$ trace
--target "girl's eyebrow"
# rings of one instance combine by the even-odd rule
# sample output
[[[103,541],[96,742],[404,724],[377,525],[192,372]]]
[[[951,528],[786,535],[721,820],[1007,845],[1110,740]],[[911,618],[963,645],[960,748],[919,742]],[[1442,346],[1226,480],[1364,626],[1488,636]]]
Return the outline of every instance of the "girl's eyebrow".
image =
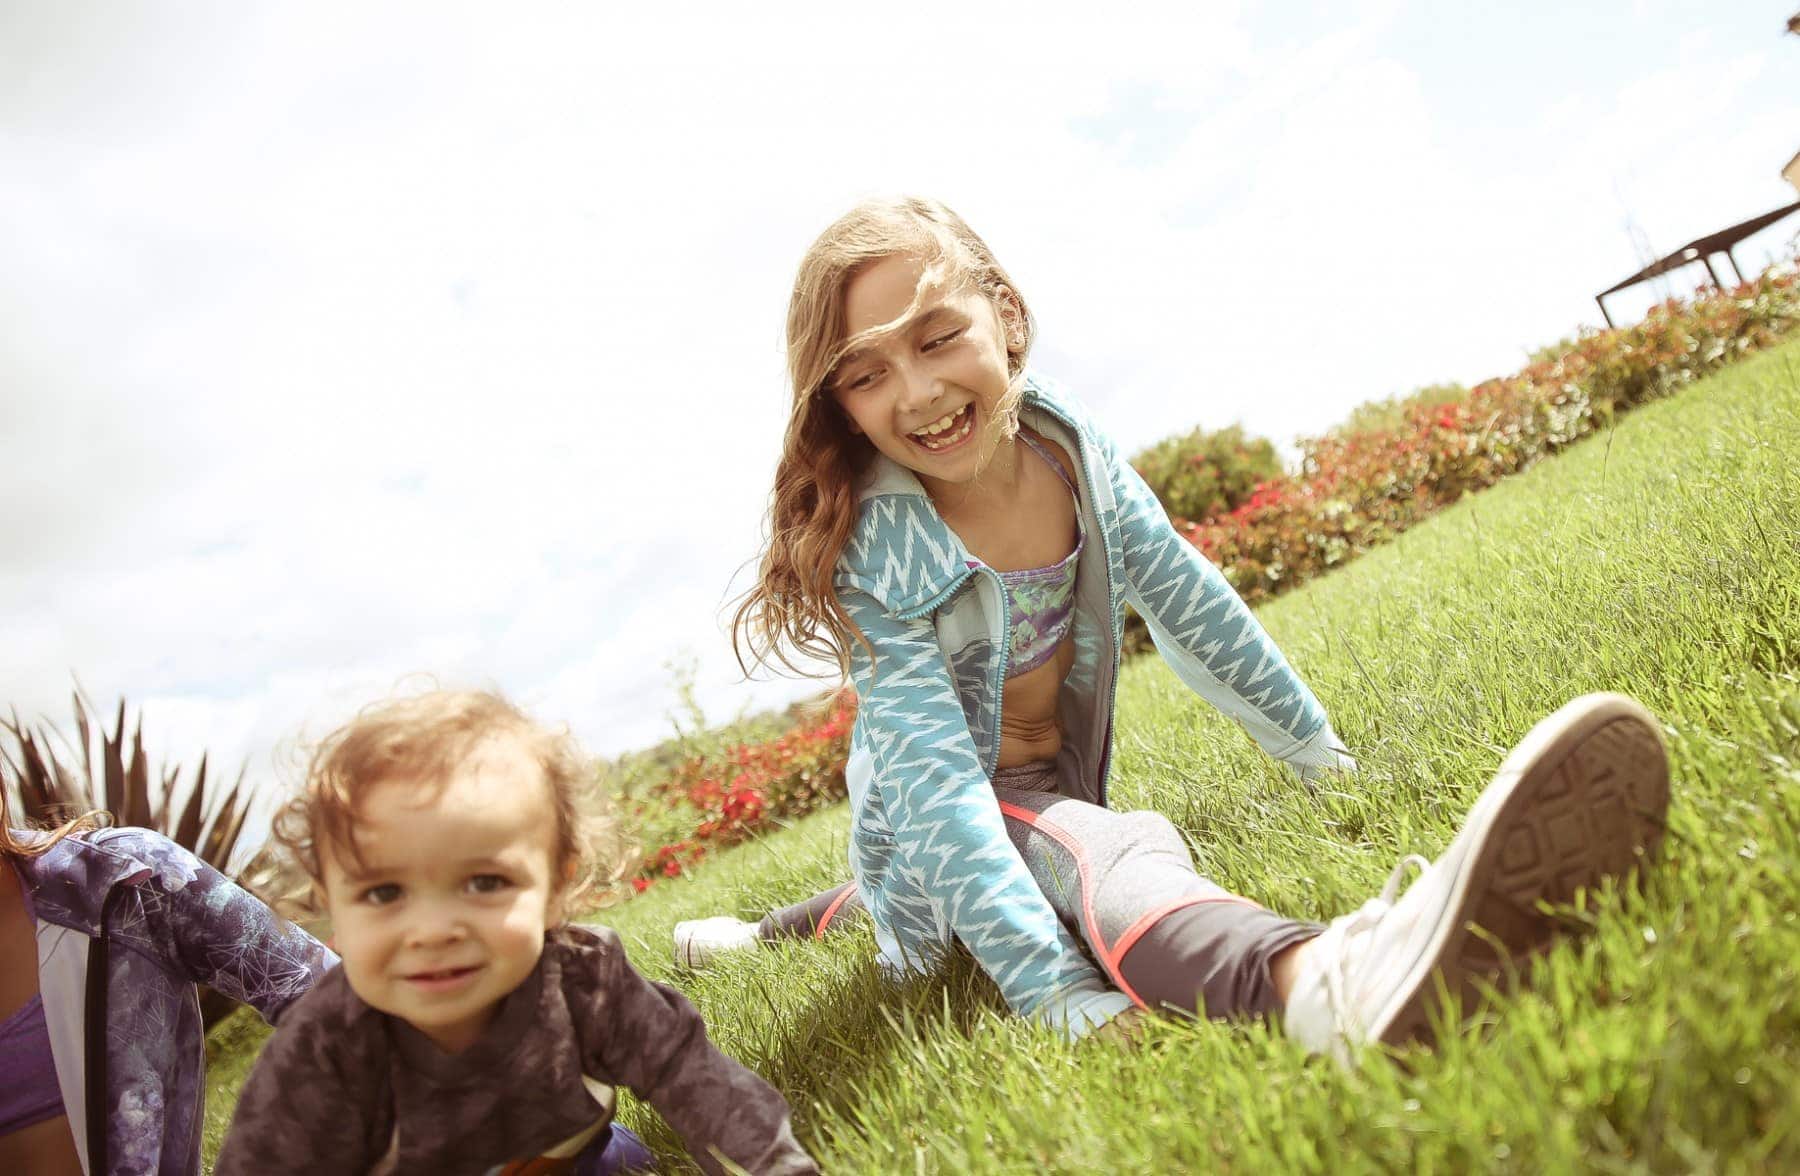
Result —
[[[873,358],[877,353],[874,348],[865,346],[848,352],[841,356],[833,366],[834,374],[849,366],[867,359]]]
[[[883,338],[909,334],[923,329],[927,329],[946,318],[961,318],[961,313],[948,306],[938,305],[909,316],[880,331],[879,336]],[[861,361],[876,357],[877,349],[871,346],[863,346],[844,353],[833,366],[835,371],[839,371]]]

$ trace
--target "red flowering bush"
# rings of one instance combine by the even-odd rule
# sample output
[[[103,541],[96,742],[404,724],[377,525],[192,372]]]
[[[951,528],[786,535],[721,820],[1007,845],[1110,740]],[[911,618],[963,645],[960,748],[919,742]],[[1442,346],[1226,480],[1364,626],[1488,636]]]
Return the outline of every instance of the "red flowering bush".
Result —
[[[1331,430],[1330,435],[1342,437],[1357,434],[1393,430],[1405,426],[1412,411],[1421,407],[1433,408],[1467,399],[1469,389],[1455,382],[1424,386],[1406,395],[1366,402],[1353,409],[1349,417]],[[1206,517],[1201,514],[1188,517]]]
[[[1518,374],[1482,383],[1458,401],[1413,404],[1398,428],[1301,440],[1303,460],[1298,474],[1265,481],[1237,506],[1197,522],[1176,516],[1175,525],[1219,567],[1247,601],[1255,602],[1285,591],[1425,518],[1473,489],[1483,488],[1598,429],[1618,413],[1663,396],[1740,356],[1769,346],[1800,326],[1800,274],[1770,272],[1732,292],[1703,292],[1689,305],[1667,301],[1635,327],[1590,333],[1546,351]]]
[[[686,835],[664,841],[643,857],[629,884],[639,894],[660,878],[676,877],[713,848],[735,844],[782,821],[802,816],[845,797],[844,767],[855,709],[855,693],[846,689],[833,696],[820,717],[798,723],[774,739],[732,745],[717,753],[692,755],[624,807],[626,818],[644,831],[678,829]]]

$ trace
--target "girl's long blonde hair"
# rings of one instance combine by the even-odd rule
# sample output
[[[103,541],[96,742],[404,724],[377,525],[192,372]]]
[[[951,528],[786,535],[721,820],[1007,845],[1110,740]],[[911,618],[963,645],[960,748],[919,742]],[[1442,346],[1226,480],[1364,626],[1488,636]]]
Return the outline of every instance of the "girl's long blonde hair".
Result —
[[[0,786],[0,859],[36,857],[44,853],[66,837],[92,831],[100,827],[107,814],[97,810],[78,815],[53,828],[43,830],[17,829],[13,826],[6,789]]]
[[[900,255],[919,257],[928,273],[921,291],[934,281],[982,293],[1009,319],[1008,364],[1012,382],[1001,416],[1008,420],[1022,395],[1025,364],[1036,326],[1020,293],[985,242],[953,211],[937,200],[905,197],[866,199],[834,222],[816,239],[801,260],[788,307],[785,348],[793,400],[768,511],[768,537],[756,582],[737,606],[732,623],[733,646],[742,669],[775,662],[795,673],[810,673],[797,660],[833,661],[847,677],[853,642],[866,642],[838,599],[833,582],[834,569],[856,523],[858,478],[873,453],[868,440],[854,433],[826,386],[843,355],[862,338],[846,339],[845,288],[859,273],[880,259]]]

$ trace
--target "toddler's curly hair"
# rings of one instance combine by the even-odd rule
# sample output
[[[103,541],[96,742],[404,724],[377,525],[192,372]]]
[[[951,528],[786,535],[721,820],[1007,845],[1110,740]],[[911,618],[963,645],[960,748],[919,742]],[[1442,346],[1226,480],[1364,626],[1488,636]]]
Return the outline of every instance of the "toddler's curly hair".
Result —
[[[590,763],[567,728],[546,727],[494,691],[436,690],[374,703],[314,747],[300,790],[276,815],[271,832],[276,843],[296,860],[317,888],[322,884],[321,846],[343,851],[359,861],[355,830],[361,804],[375,785],[396,781],[441,788],[457,768],[492,742],[506,742],[538,765],[543,774],[557,823],[552,866],[565,900],[590,886],[596,879],[615,880],[625,855],[622,834],[606,809]]]

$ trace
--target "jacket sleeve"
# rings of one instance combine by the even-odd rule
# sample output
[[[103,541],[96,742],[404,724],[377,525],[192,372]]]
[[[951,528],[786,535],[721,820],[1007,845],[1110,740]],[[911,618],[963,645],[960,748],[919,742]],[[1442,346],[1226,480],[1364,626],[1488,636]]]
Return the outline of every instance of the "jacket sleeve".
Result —
[[[577,950],[584,957],[566,971],[575,978],[565,989],[579,1038],[584,1072],[629,1087],[658,1111],[681,1136],[692,1157],[708,1174],[726,1172],[722,1159],[759,1176],[816,1176],[819,1169],[793,1136],[788,1105],[781,1094],[755,1073],[721,1053],[709,1040],[700,1014],[677,989],[647,980],[630,965],[617,933],[594,926]]]
[[[1251,611],[1218,569],[1174,529],[1160,503],[1138,473],[1105,438],[1094,435],[1107,465],[1117,509],[1128,599],[1145,619],[1161,656],[1190,688],[1244,727],[1268,754],[1293,766],[1310,783],[1329,771],[1355,771],[1356,765],[1312,692],[1299,678]]]
[[[136,948],[162,957],[175,972],[252,1006],[270,1023],[338,962],[335,954],[290,921],[279,917],[262,901],[181,846],[152,831],[127,828],[101,835],[103,845],[148,863],[151,874],[137,884],[144,911],[143,938]]]
[[[1059,920],[1006,832],[1000,808],[979,758],[931,619],[896,618],[866,592],[845,588],[839,597],[875,652],[873,662],[860,643],[853,646],[853,672],[876,789],[894,827],[897,850],[907,870],[951,929],[995,982],[1011,1008],[1078,1037],[1130,1006],[1130,998],[1112,988]],[[897,926],[889,928],[905,952],[931,960],[935,946]],[[881,903],[870,902],[871,912],[880,918]]]

